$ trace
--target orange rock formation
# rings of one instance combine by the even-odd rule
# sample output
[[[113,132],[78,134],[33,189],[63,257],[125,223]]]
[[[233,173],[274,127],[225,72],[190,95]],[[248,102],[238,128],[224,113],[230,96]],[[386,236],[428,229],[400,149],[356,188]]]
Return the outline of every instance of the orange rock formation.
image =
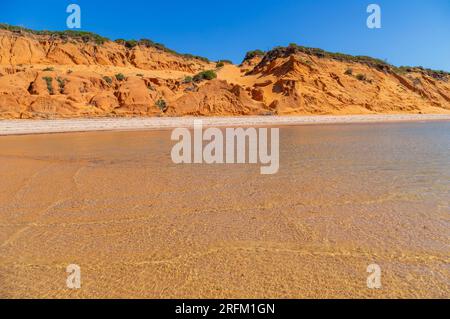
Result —
[[[293,46],[275,49],[262,56],[255,56],[246,60],[239,66],[228,64],[216,69],[216,64],[190,56],[182,55],[158,47],[139,44],[132,47],[110,41],[99,43],[72,38],[55,37],[48,35],[0,30],[0,119],[37,118],[114,117],[118,116],[251,115],[277,114],[282,115],[408,113],[450,113],[450,74],[418,68],[401,69],[369,59],[358,58],[352,59],[348,56],[310,51]],[[193,81],[189,78],[202,71],[213,69],[217,74],[217,78],[210,81]]]

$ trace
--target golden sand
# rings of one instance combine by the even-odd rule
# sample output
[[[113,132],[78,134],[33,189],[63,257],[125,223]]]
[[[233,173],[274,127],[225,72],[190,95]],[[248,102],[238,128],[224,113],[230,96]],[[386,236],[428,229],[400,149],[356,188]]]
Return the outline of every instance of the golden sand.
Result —
[[[0,298],[93,298],[269,298],[450,297],[449,236],[450,122],[432,123],[338,125],[281,128],[280,171],[277,175],[261,176],[257,165],[173,165],[170,156],[170,131],[134,132],[102,132],[0,137]],[[81,266],[82,289],[70,291],[66,286],[66,268],[70,263]],[[382,290],[367,289],[367,266],[374,263],[380,265],[382,272]]]

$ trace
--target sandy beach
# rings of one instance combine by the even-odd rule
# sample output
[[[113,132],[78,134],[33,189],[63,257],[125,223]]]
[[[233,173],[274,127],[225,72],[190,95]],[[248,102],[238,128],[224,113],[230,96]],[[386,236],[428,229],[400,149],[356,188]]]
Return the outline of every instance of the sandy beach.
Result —
[[[245,316],[252,318],[290,318],[289,314],[307,309],[335,311],[323,302],[311,302],[307,300],[412,299],[450,299],[450,96],[450,0],[371,2],[361,1],[286,1],[264,5],[234,1],[212,3],[180,1],[53,1],[4,1],[0,17],[0,299],[119,300],[109,309],[118,314],[121,300],[149,300],[147,310],[161,318],[205,318]],[[82,309],[80,302],[71,309]]]
[[[168,129],[180,127],[192,127],[195,119],[201,119],[204,126],[215,127],[250,126],[279,126],[302,125],[334,124],[369,123],[392,122],[425,121],[443,121],[450,120],[450,114],[404,114],[400,115],[357,115],[335,116],[323,115],[325,116],[253,116],[231,117],[179,117],[161,118],[157,117],[151,118],[109,118],[87,119],[66,119],[44,120],[4,120],[0,121],[0,135],[20,135],[35,134],[102,131],[129,131],[152,130]]]

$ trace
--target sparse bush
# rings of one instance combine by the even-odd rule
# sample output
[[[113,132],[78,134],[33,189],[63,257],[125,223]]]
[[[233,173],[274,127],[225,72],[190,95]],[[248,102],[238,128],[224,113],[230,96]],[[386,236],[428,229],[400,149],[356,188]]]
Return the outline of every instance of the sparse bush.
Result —
[[[349,75],[349,76],[353,75],[353,69],[352,68],[348,68],[345,72],[345,75]]]
[[[301,46],[293,43],[286,47],[276,47],[266,53],[264,58],[266,62],[274,59],[278,57],[285,57],[289,56],[293,54],[303,53],[308,55],[315,56],[321,58],[327,58],[342,62],[351,62],[364,64],[377,69],[381,71],[388,71],[392,69],[392,66],[386,62],[382,60],[365,56],[354,56],[346,54],[329,52],[322,49],[316,48],[312,48]]]
[[[125,76],[121,73],[117,74],[115,76],[118,81],[122,81],[125,80]]]
[[[217,78],[217,74],[212,70],[206,70],[208,71],[203,71],[199,73],[193,77],[193,81],[198,82],[205,80],[212,80],[216,78]]]
[[[429,76],[436,80],[448,82],[450,76],[450,72],[448,72],[440,70],[434,70],[425,68],[420,66],[414,67],[401,66],[399,67],[394,67],[394,72],[401,75],[405,75],[409,73],[413,73],[414,72]]]
[[[265,54],[265,52],[261,50],[255,50],[247,52],[245,57],[243,61],[253,59],[255,57],[260,56],[264,56]]]
[[[116,43],[121,45],[125,45],[126,44],[126,40],[122,39],[118,39],[114,41]]]
[[[171,49],[166,47],[164,44],[158,43],[155,42],[149,39],[140,39],[139,41],[133,40],[116,39],[115,42],[121,45],[124,45],[126,48],[131,49],[137,46],[143,46],[147,48],[154,48],[158,50],[186,58],[187,59],[197,59],[206,62],[210,62],[207,58],[190,54],[181,54]]]
[[[17,33],[28,33],[38,35],[49,36],[53,39],[60,39],[66,42],[76,43],[77,41],[88,42],[92,42],[98,45],[101,45],[108,41],[112,41],[110,39],[103,37],[94,33],[82,31],[69,30],[63,31],[41,31],[33,30],[17,26],[13,26],[0,23],[0,30],[6,30]],[[142,39],[138,41],[134,40],[116,39],[115,42],[128,48],[133,48],[138,45],[142,45],[148,47],[153,47],[160,50],[189,59],[197,59],[206,62],[210,62],[207,58],[190,54],[181,54],[164,46],[163,44],[157,43],[147,39]]]
[[[195,55],[189,54],[183,54],[180,56],[182,56],[187,59],[195,59],[208,63],[210,62],[208,58]]]
[[[190,54],[181,54],[171,49],[166,47],[164,44],[158,43],[155,42],[149,39],[142,39],[138,40],[140,41],[133,40],[129,40],[119,39],[115,40],[115,42],[126,47],[130,49],[135,47],[139,45],[139,46],[143,46],[147,48],[154,48],[158,50],[186,58],[187,59],[197,59],[206,62],[210,62],[207,58]]]
[[[103,79],[107,84],[111,85],[113,81],[112,78],[108,76],[104,76]]]
[[[168,107],[166,101],[163,99],[158,99],[155,104],[159,109],[163,112],[167,111]]]
[[[217,78],[217,74],[213,71],[212,70],[208,70],[208,71],[203,72],[203,78],[206,80],[211,80]]]
[[[216,65],[216,68],[221,68],[225,66],[226,65],[222,62],[218,62]]]
[[[43,79],[46,83],[48,91],[52,96],[54,93],[53,84],[52,86],[53,78],[51,77],[43,77]]]
[[[193,77],[191,76],[186,76],[183,81],[183,83],[192,83],[193,81]]]
[[[132,48],[136,47],[138,44],[139,43],[135,40],[129,40],[125,42],[125,45],[126,47],[131,49]]]
[[[68,71],[67,69],[67,74],[72,74],[73,72],[73,71],[69,69]]]
[[[367,79],[366,75],[362,74],[357,74],[356,77],[359,81],[366,81]]]
[[[96,44],[102,44],[110,39],[106,38],[91,32],[70,30],[60,31],[41,31],[33,30],[18,26],[13,26],[6,24],[0,24],[0,29],[7,30],[13,32],[24,33],[28,33],[38,35],[49,36],[55,39],[60,39],[64,41],[70,40],[80,40],[84,42],[93,42]]]
[[[145,38],[138,41],[139,45],[141,45],[149,48],[150,47],[154,46],[155,44],[152,40],[146,39]]]
[[[66,80],[60,77],[56,77],[58,78],[56,79],[58,83],[61,94],[64,90],[66,82]]]
[[[50,72],[54,71],[54,68],[52,67],[48,67],[43,70],[45,72]]]
[[[395,68],[395,70],[394,70],[397,74],[404,75],[408,73],[412,72],[412,70],[410,68],[402,66]]]
[[[144,75],[142,74],[138,74],[135,76],[140,77],[144,77]]]

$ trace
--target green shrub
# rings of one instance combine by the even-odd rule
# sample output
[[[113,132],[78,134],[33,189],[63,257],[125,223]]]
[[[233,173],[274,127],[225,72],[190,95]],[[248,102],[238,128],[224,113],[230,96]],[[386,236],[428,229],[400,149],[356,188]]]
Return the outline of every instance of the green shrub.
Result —
[[[183,83],[192,83],[193,81],[193,77],[191,76],[186,76],[183,81]]]
[[[139,43],[135,40],[129,40],[125,42],[125,47],[130,48],[130,49],[136,47],[138,44]]]
[[[245,57],[243,61],[253,59],[255,57],[260,56],[264,56],[265,54],[265,52],[261,50],[255,50],[247,52]]]
[[[203,78],[206,80],[211,80],[217,78],[217,74],[212,70],[209,70],[202,73],[203,74]]]
[[[53,85],[52,84],[53,80],[52,77],[43,77],[43,79],[46,83],[48,91],[52,96],[54,93]]]
[[[353,73],[353,69],[352,68],[348,68],[345,72],[345,75],[350,75],[350,77]]]
[[[154,46],[155,44],[152,40],[146,39],[140,39],[138,43],[143,46],[148,47],[148,48]]]
[[[140,77],[144,77],[144,75],[142,74],[138,74],[135,76]]]
[[[122,81],[125,80],[125,76],[121,73],[117,74],[115,76],[118,81]]]
[[[218,62],[216,65],[216,68],[221,68],[225,66],[226,65],[222,62]]]
[[[155,104],[162,112],[165,112],[168,108],[166,101],[163,99],[158,99]]]
[[[43,70],[45,72],[50,72],[54,71],[54,68],[52,67],[48,67]]]
[[[70,41],[73,42],[79,41],[90,42],[100,45],[110,40],[94,33],[82,31],[69,30],[63,31],[39,31],[0,23],[0,30],[7,30],[13,32],[23,32],[38,35],[49,36],[55,39],[61,39],[66,42]],[[182,54],[170,49],[159,43],[155,43],[151,40],[146,39],[142,39],[138,41],[134,40],[116,39],[115,42],[128,48],[132,48],[138,45],[142,45],[148,47],[153,47],[160,50],[189,59],[197,59],[206,62],[210,62],[207,58],[190,54]]]
[[[217,74],[212,70],[206,70],[208,71],[203,71],[199,73],[193,77],[193,81],[198,82],[205,80],[212,80],[216,78],[217,78]]]
[[[58,83],[61,94],[63,90],[64,90],[66,82],[66,80],[60,77],[56,77],[58,78],[56,79]]]
[[[113,81],[112,78],[108,76],[104,76],[103,79],[107,84],[111,85]]]

